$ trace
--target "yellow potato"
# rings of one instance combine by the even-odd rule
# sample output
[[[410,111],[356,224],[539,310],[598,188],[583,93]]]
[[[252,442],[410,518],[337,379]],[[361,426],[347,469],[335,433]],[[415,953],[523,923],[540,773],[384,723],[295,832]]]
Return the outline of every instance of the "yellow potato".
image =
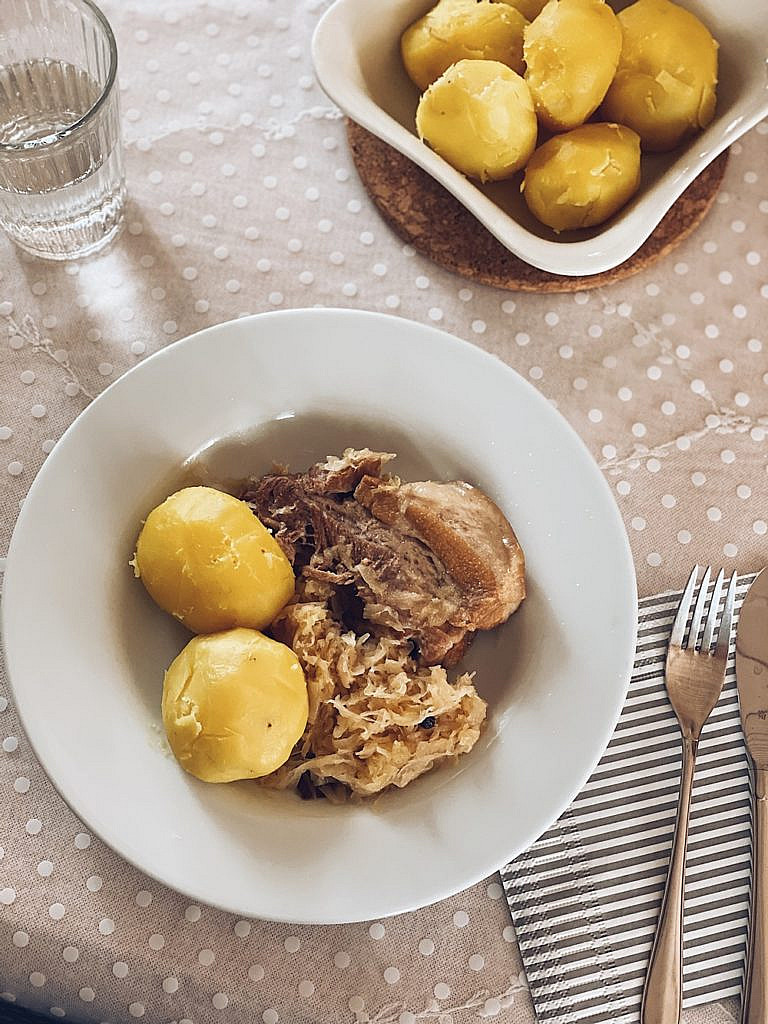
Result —
[[[717,76],[717,43],[703,24],[693,14],[668,0],[638,0],[618,15],[623,33],[623,44],[616,76],[605,98],[602,112],[606,117],[630,126],[640,135],[644,150],[667,151],[709,124],[715,113]]]
[[[595,123],[582,126],[552,138],[536,150],[527,166],[522,189],[526,203],[536,218],[556,231],[588,227],[602,223],[619,210],[634,194],[640,183],[640,139],[634,131],[619,124]]]
[[[523,79],[504,64],[494,61],[464,60],[452,66],[423,94],[417,110],[416,123],[419,136],[458,170],[482,181],[503,179],[525,165],[535,146],[537,134],[537,123],[529,90]]]
[[[571,129],[585,122],[600,104],[614,76],[621,48],[621,29],[615,15],[603,0],[550,0],[539,15],[524,31],[525,78],[530,88],[539,122],[549,131],[556,132]]]
[[[254,630],[239,628],[220,633],[194,637],[172,663],[165,675],[162,702],[163,721],[171,749],[183,768],[205,782],[223,782],[261,777],[277,769],[286,761],[305,728],[308,716],[307,689],[302,669],[292,649]]]
[[[503,2],[515,8],[529,21],[533,21],[541,12],[548,0],[497,0],[497,2]]]
[[[500,61],[519,73],[523,70],[522,50],[524,26],[528,23],[515,7],[483,0],[442,0],[436,6],[404,32],[401,41],[402,58],[408,75],[422,92],[454,63],[464,59],[483,59]]]
[[[208,487],[190,487],[173,494],[149,514],[138,538],[134,561],[135,571],[156,603],[194,632],[212,632],[237,626],[260,628],[267,626],[294,593],[294,578],[292,567],[275,540],[246,504],[230,495]]]

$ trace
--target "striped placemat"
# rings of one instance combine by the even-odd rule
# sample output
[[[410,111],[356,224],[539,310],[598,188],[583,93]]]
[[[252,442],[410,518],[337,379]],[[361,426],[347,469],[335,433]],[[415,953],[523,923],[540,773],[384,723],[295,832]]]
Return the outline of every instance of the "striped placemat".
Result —
[[[662,895],[674,827],[681,759],[679,729],[664,688],[663,673],[668,638],[680,596],[679,592],[648,598],[640,602],[638,648],[627,701],[614,735],[594,774],[566,814],[528,851],[504,869],[502,875],[538,1019],[566,1024],[633,1024],[638,1021],[642,989]],[[687,1007],[740,993],[748,916],[750,861],[750,783],[739,718],[732,643],[724,691],[702,734],[694,786],[687,873],[685,918],[684,1003]],[[737,607],[741,602],[754,575],[739,577]]]

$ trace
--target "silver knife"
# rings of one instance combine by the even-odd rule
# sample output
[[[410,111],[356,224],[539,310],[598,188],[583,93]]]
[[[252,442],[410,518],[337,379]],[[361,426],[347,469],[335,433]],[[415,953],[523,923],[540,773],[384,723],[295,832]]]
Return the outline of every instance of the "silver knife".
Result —
[[[768,567],[755,579],[741,607],[736,637],[736,673],[742,729],[754,770],[753,856],[750,928],[742,1006],[742,1024],[768,1024]]]

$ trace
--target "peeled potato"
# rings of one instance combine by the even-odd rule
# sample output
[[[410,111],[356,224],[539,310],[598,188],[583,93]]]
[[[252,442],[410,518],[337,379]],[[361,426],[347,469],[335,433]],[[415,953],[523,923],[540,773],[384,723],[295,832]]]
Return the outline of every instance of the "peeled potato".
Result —
[[[538,15],[549,0],[497,0],[497,2],[503,2],[517,9],[528,21],[533,21]]]
[[[134,563],[135,571],[156,603],[194,632],[207,633],[238,626],[261,628],[269,624],[294,593],[294,577],[291,565],[275,540],[246,504],[230,495],[208,487],[190,487],[176,492],[150,513],[138,538]]]
[[[585,122],[603,100],[615,73],[621,49],[621,28],[614,13],[603,0],[550,0],[536,19],[525,29],[524,38],[525,78],[530,88],[539,122],[549,131],[556,132],[571,129]]]
[[[717,58],[718,45],[707,29],[693,14],[668,0],[639,0],[617,15],[623,32],[623,44],[616,76],[605,98],[603,109],[604,116],[630,126],[640,135],[644,150],[665,151],[673,148],[685,138],[699,131],[713,119],[716,104]]]
[[[567,133],[555,136],[536,150],[527,166],[522,190],[527,205],[536,218],[556,231],[588,227],[602,223],[619,210],[632,196],[640,184],[640,138],[633,130],[617,124],[596,123],[581,126]]]
[[[515,7],[483,0],[441,0],[436,6],[404,32],[401,41],[402,58],[408,75],[422,92],[454,63],[464,59],[483,59],[500,61],[521,74],[523,69],[522,46],[526,20]]]
[[[507,66],[496,61],[462,60],[450,68],[423,94],[417,110],[416,123],[419,136],[458,170],[482,181],[503,179],[525,165],[535,146],[537,134],[537,123],[529,90],[524,80]]]
[[[220,633],[193,638],[172,663],[165,675],[162,702],[163,721],[171,749],[183,768],[203,781],[218,783],[264,776],[277,769],[286,761],[305,728],[308,716],[308,695],[302,669],[292,649],[254,630],[239,628]]]

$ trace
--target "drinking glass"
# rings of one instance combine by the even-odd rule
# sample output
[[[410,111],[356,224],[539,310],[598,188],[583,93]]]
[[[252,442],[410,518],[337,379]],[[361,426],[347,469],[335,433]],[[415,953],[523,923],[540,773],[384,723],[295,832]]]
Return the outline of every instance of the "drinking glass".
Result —
[[[116,44],[108,21],[91,0],[0,0],[0,225],[20,247],[42,258],[67,260],[91,254],[106,245],[119,231],[123,216],[125,190],[121,147]]]

